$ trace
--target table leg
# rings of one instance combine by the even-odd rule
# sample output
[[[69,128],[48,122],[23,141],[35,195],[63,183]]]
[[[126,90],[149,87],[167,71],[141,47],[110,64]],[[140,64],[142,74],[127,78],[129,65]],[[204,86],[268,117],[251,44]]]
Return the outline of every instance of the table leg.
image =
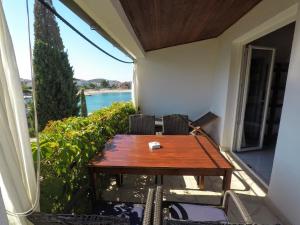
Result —
[[[119,174],[115,174],[114,176],[115,176],[117,188],[118,187],[122,186],[121,185],[121,180],[120,176],[122,175]]]
[[[230,170],[226,170],[225,173],[223,180],[223,190],[224,192],[228,190],[230,190],[231,183],[232,171]]]
[[[155,175],[155,185],[158,185],[158,177],[160,177],[160,185],[163,185],[163,175]]]
[[[120,174],[120,184],[123,185],[123,174]]]
[[[119,174],[115,175],[116,179],[116,183],[118,187],[121,187],[123,183],[123,174]]]
[[[206,177],[202,176],[199,176],[198,178],[198,182],[199,188],[200,190],[204,190],[205,188],[205,183],[204,178]]]
[[[230,190],[231,183],[232,171],[230,170],[226,170],[224,175],[223,180],[222,188],[224,192],[221,198],[221,204],[220,202],[221,206],[223,203],[224,195],[227,190]],[[225,211],[226,209],[228,206],[229,205],[225,205]]]
[[[91,195],[92,207],[94,208],[96,201],[96,187],[97,175],[94,170],[93,168],[89,168],[90,182],[91,191]]]

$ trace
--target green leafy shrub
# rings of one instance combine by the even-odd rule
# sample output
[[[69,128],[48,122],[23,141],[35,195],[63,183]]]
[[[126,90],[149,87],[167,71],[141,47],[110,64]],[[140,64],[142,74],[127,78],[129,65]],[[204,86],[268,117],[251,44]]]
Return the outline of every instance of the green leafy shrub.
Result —
[[[63,120],[53,121],[49,122],[45,129],[40,133],[41,163],[41,210],[45,212],[50,212],[54,213],[63,212],[81,212],[87,210],[87,204],[83,204],[88,201],[89,193],[89,186],[87,166],[88,162],[96,153],[101,152],[106,142],[116,134],[126,133],[128,130],[128,116],[136,112],[131,103],[115,103],[111,106],[100,110],[87,117],[71,117]],[[33,149],[34,157],[36,154],[36,147],[33,143]],[[80,196],[80,204],[75,204],[79,197]],[[82,207],[75,207],[79,205]]]

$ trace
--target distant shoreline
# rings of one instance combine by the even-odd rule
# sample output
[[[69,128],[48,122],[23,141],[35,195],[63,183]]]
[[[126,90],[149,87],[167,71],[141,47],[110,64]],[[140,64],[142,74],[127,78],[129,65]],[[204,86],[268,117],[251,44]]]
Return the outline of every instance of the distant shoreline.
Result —
[[[128,93],[132,91],[131,89],[103,89],[99,90],[91,89],[86,89],[84,91],[86,96],[87,95],[95,95],[105,93]]]

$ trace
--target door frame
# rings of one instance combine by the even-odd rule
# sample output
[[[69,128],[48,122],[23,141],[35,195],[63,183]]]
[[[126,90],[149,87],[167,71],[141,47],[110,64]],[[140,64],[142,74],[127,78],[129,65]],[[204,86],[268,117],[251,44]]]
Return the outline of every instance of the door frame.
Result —
[[[239,90],[238,103],[237,108],[238,108],[236,120],[236,126],[235,137],[237,137],[235,145],[235,149],[240,152],[241,151],[248,151],[261,149],[263,147],[264,135],[266,125],[266,121],[270,96],[270,91],[272,83],[273,77],[274,64],[275,60],[276,50],[275,48],[260,46],[248,45],[244,47],[243,60],[241,74],[241,78]],[[247,103],[250,74],[251,61],[252,55],[252,50],[266,50],[271,51],[272,56],[271,57],[271,62],[269,71],[267,84],[265,98],[265,107],[264,105],[262,124],[260,131],[260,135],[259,146],[253,147],[241,148],[245,115],[246,103]]]

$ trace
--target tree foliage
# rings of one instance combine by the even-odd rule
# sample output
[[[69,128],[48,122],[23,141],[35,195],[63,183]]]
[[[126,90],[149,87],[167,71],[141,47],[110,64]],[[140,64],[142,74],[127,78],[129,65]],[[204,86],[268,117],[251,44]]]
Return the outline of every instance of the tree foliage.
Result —
[[[101,83],[101,87],[104,88],[108,88],[109,86],[109,82],[106,80],[102,80]]]
[[[78,115],[79,110],[78,103],[79,99],[77,95],[78,90],[73,80],[73,70],[69,62],[67,53],[64,49],[63,43],[60,35],[58,26],[53,14],[37,1],[35,1],[35,21],[34,25],[35,35],[34,51],[33,53],[34,59],[33,61],[36,85],[37,108],[37,112],[39,120],[39,129],[42,130],[44,128],[48,121],[61,119],[66,117]],[[51,0],[47,1],[52,4]]]
[[[35,40],[41,41],[61,51],[64,51],[64,47],[60,34],[59,28],[54,16],[47,8],[42,5],[39,1],[35,0],[34,11],[35,20],[34,21],[34,30]],[[47,0],[48,4],[53,5],[51,0]]]
[[[81,115],[82,117],[86,117],[88,115],[87,110],[86,100],[85,95],[83,87],[80,92],[80,97],[81,111]]]
[[[116,134],[127,133],[129,124],[128,116],[135,113],[134,106],[130,103],[114,103],[111,107],[105,108],[93,113],[87,117],[71,117],[63,120],[53,121],[41,132],[40,138],[41,160],[41,175],[43,178],[41,182],[41,210],[44,212],[61,213],[63,212],[68,213],[72,212],[81,213],[88,213],[89,199],[88,172],[87,164],[90,159],[103,149],[105,143]],[[37,149],[35,144],[32,145],[35,159]],[[81,202],[76,204],[76,199]],[[103,183],[105,179],[100,180]]]

